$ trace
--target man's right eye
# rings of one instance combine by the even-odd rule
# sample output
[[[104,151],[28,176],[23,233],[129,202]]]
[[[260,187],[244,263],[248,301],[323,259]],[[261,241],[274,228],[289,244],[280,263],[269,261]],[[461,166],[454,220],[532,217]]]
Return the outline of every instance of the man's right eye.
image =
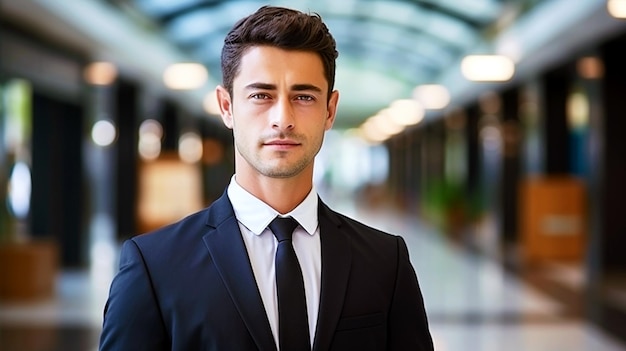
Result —
[[[261,99],[259,100],[265,99],[269,99],[269,95],[262,93],[255,93],[249,96],[251,97],[249,98],[254,99]]]

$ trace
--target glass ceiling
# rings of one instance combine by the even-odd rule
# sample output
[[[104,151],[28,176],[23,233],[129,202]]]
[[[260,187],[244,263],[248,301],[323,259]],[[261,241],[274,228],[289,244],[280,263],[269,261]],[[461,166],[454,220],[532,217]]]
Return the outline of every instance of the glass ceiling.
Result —
[[[227,32],[237,20],[253,12],[259,7],[266,4],[288,7],[320,14],[336,39],[339,53],[337,76],[337,88],[341,91],[345,118],[366,119],[365,113],[374,113],[395,99],[409,96],[412,89],[417,85],[432,82],[481,39],[486,29],[498,19],[505,5],[515,0],[302,0],[296,1],[208,0],[108,0],[114,4],[131,10],[148,19],[165,38],[175,44],[193,59],[204,64],[217,82],[222,81],[219,61],[223,40]]]

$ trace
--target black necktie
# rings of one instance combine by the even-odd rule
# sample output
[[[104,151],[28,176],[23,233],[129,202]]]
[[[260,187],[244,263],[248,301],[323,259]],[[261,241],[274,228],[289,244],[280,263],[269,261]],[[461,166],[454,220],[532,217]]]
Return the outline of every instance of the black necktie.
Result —
[[[275,259],[277,292],[278,296],[279,326],[279,342],[281,351],[296,351],[311,350],[305,295],[304,283],[300,266],[292,244],[292,233],[299,223],[291,217],[283,218],[277,217],[270,223],[269,227],[279,241]]]

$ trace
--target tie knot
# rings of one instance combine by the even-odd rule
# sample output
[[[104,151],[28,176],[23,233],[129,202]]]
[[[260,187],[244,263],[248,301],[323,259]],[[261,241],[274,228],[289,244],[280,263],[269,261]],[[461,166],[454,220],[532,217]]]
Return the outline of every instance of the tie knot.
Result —
[[[298,226],[298,222],[292,217],[277,217],[270,223],[269,227],[279,242],[286,240],[291,240],[294,229]]]

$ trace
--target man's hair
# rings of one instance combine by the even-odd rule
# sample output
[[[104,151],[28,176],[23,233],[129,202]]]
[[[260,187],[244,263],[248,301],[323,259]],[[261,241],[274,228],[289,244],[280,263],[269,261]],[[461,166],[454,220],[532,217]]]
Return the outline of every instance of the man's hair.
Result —
[[[221,56],[222,78],[224,88],[232,95],[233,91],[233,81],[239,71],[241,59],[247,49],[254,46],[265,45],[276,47],[282,49],[314,52],[318,54],[322,61],[328,85],[328,99],[334,87],[336,60],[338,53],[336,49],[336,42],[325,25],[318,13],[308,14],[282,7],[263,6],[254,13],[238,21],[226,36]]]

